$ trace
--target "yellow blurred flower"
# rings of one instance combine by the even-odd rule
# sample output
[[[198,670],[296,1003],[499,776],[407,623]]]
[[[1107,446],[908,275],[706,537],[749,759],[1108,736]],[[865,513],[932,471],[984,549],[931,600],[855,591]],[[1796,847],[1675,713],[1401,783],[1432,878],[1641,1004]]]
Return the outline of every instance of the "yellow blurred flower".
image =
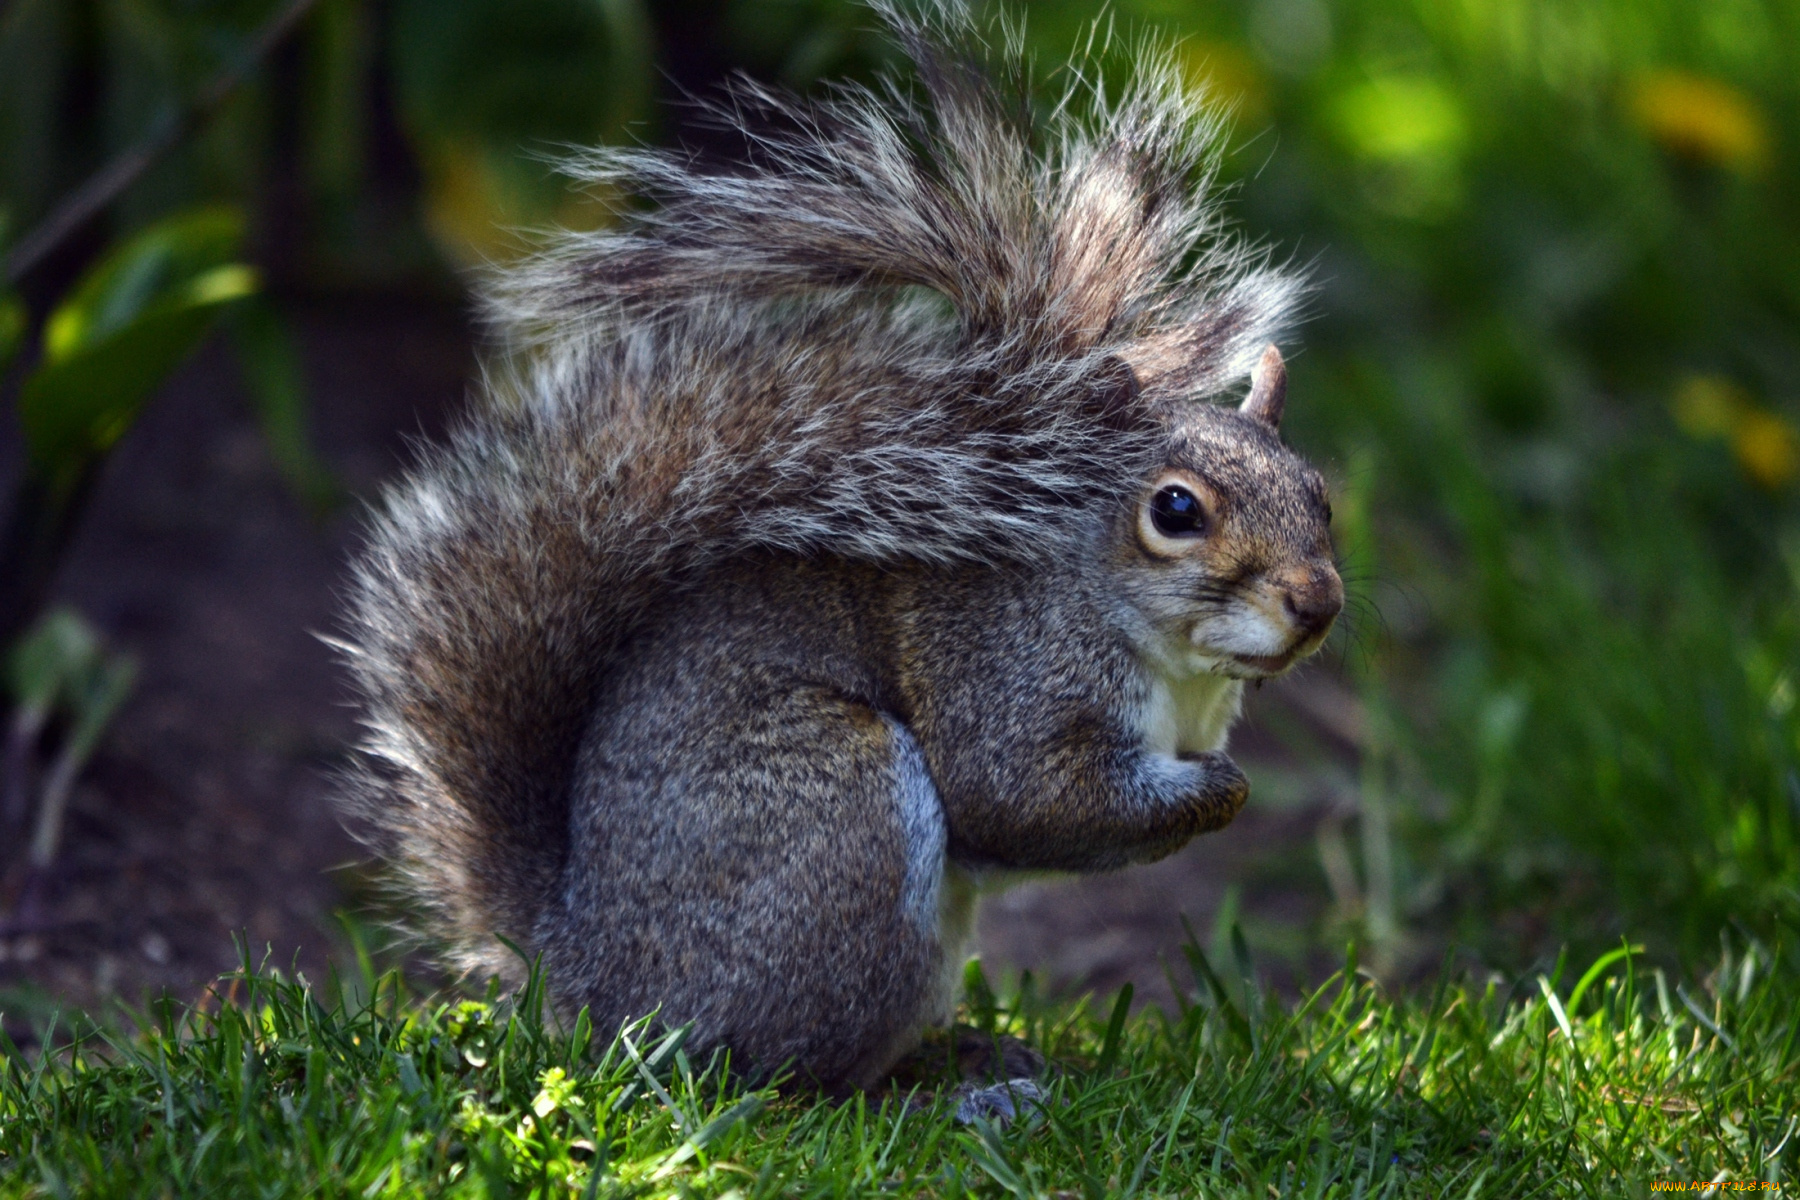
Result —
[[[424,216],[430,236],[453,265],[466,268],[513,261],[537,248],[546,229],[594,230],[611,222],[611,207],[597,189],[579,190],[554,184],[549,188],[536,186],[534,176],[552,176],[550,165],[533,163],[510,169],[499,154],[479,141],[442,139],[423,156],[425,172]]]
[[[1677,387],[1672,404],[1673,415],[1681,430],[1696,438],[1719,438],[1727,441],[1742,470],[1760,485],[1772,490],[1793,482],[1800,473],[1800,434],[1786,418],[1755,405],[1743,389],[1728,379],[1711,375],[1693,375],[1683,380]]]
[[[424,210],[427,228],[440,249],[457,266],[470,267],[517,258],[525,248],[510,227],[517,219],[502,179],[492,168],[480,144],[443,142],[433,147],[425,162]]]
[[[1791,424],[1775,414],[1759,410],[1753,410],[1744,414],[1732,436],[1733,451],[1746,472],[1764,488],[1774,489],[1789,483],[1800,473],[1800,437]]]
[[[1182,67],[1190,86],[1203,90],[1216,102],[1228,107],[1238,126],[1244,133],[1253,134],[1261,131],[1255,127],[1268,121],[1267,85],[1258,66],[1242,48],[1226,42],[1187,39],[1180,43],[1178,50]]]
[[[1635,83],[1631,98],[1632,112],[1641,126],[1666,148],[1682,155],[1745,172],[1757,170],[1765,163],[1769,148],[1768,126],[1762,112],[1751,97],[1724,81],[1679,70],[1665,69],[1646,74]]]

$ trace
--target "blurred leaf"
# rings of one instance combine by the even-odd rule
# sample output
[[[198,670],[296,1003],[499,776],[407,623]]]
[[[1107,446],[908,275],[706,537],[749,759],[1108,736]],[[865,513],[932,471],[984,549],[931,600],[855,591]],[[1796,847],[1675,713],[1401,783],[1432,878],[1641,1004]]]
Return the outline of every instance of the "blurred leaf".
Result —
[[[154,307],[186,304],[218,289],[219,282],[199,283],[218,268],[232,266],[244,238],[244,216],[233,208],[206,207],[165,219],[140,232],[87,272],[67,299],[52,313],[45,330],[46,361],[58,362],[116,332]]]
[[[1691,437],[1729,437],[1751,402],[1743,389],[1728,379],[1713,375],[1689,375],[1678,385],[1671,405],[1673,414],[1680,428]]]
[[[0,374],[4,373],[22,346],[28,321],[26,309],[19,298],[10,294],[0,294]]]
[[[230,210],[206,209],[161,221],[110,254],[81,280],[71,297],[53,312],[46,326],[45,363],[26,380],[17,403],[33,468],[59,481],[66,481],[91,457],[107,450],[132,423],[141,404],[203,340],[223,307],[256,291],[257,281],[252,267],[230,261],[242,239],[242,217]]]
[[[318,514],[328,510],[338,499],[340,489],[328,469],[318,460],[306,428],[306,389],[301,361],[286,323],[273,307],[257,297],[233,307],[226,324],[246,383],[250,391],[270,454],[296,496]]]
[[[433,133],[470,134],[512,150],[534,141],[539,149],[561,141],[579,146],[618,130],[623,122],[641,113],[649,78],[649,48],[644,19],[637,5],[626,0],[538,0],[527,6],[499,0],[400,0],[394,11],[394,50],[398,82],[410,122]]]
[[[18,643],[8,661],[7,682],[16,701],[22,708],[45,711],[70,694],[73,683],[93,671],[102,654],[99,636],[86,621],[71,609],[60,608],[47,613]]]
[[[308,176],[316,194],[329,205],[339,209],[351,202],[366,176],[366,139],[370,116],[368,102],[372,13],[362,0],[321,0],[308,22],[305,53],[307,62],[306,116],[309,136],[306,144]]]
[[[21,704],[27,707],[63,707],[75,718],[63,753],[85,762],[135,678],[136,664],[129,656],[109,654],[99,633],[73,609],[63,607],[48,612],[20,642],[10,660],[10,681]]]
[[[111,655],[100,658],[73,679],[69,702],[75,721],[60,756],[71,761],[77,769],[90,758],[114,716],[129,695],[137,674],[137,663],[129,655]]]
[[[524,7],[499,0],[403,0],[394,8],[392,46],[402,108],[426,173],[426,206],[430,227],[442,249],[463,265],[518,254],[526,244],[513,230],[547,224],[591,227],[607,218],[607,209],[573,191],[545,160],[560,153],[620,137],[631,123],[648,115],[652,53],[647,24],[638,0],[540,0]]]
[[[1435,79],[1413,76],[1390,76],[1373,79],[1338,96],[1332,111],[1339,129],[1353,150],[1367,159],[1403,163],[1451,157],[1460,151],[1468,133],[1466,121],[1454,94]]]
[[[14,659],[15,671],[28,713],[34,700],[39,714],[54,705],[66,711],[72,720],[40,789],[29,859],[36,869],[50,866],[58,853],[69,798],[77,776],[96,750],[115,714],[129,695],[138,669],[130,656],[108,654],[98,634],[74,611],[60,608],[46,615],[24,640]]]
[[[722,31],[736,58],[760,74],[775,74],[791,86],[802,86],[822,78],[836,78],[865,72],[869,64],[892,51],[873,31],[866,9],[845,0],[732,0],[725,9]]]
[[[2,377],[22,345],[28,320],[27,312],[21,300],[9,292],[0,292],[0,377]],[[10,239],[10,213],[5,206],[0,205],[0,254],[6,250]]]
[[[1410,218],[1447,216],[1455,213],[1461,197],[1460,170],[1469,133],[1468,120],[1457,95],[1443,82],[1426,76],[1393,75],[1374,78],[1336,96],[1325,113],[1340,140],[1365,167],[1363,196],[1372,208],[1391,215]]]

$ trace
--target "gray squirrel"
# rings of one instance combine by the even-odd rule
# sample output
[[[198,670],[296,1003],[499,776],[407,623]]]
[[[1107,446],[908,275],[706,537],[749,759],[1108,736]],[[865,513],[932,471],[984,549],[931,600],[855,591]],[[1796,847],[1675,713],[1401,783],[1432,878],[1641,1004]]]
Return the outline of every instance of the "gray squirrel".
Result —
[[[953,1009],[978,894],[1022,872],[1095,872],[1159,858],[1234,818],[1249,785],[1223,749],[1245,682],[1280,673],[1320,645],[1342,604],[1324,481],[1278,439],[1287,376],[1271,340],[1289,316],[1302,284],[1222,229],[1211,189],[1220,129],[1166,54],[1144,50],[1122,98],[1077,72],[1062,105],[1039,117],[995,76],[1020,74],[1017,46],[990,49],[969,17],[944,4],[917,16],[879,10],[916,69],[917,87],[841,88],[812,104],[741,84],[729,113],[753,149],[741,171],[706,174],[671,152],[609,148],[580,164],[596,188],[643,202],[498,279],[491,304],[512,351],[490,369],[476,413],[390,490],[355,566],[344,645],[367,726],[347,801],[454,968],[515,982],[536,958],[559,1005],[605,1027],[652,1012],[752,1072],[789,1067],[829,1088],[869,1087]],[[1250,375],[1241,404],[1215,403]]]

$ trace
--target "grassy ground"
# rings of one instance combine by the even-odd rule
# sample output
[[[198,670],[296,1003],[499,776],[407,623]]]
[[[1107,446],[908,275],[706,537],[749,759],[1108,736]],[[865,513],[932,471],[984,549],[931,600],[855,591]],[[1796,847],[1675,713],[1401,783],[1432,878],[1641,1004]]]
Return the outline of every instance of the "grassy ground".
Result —
[[[773,1089],[747,1090],[640,1025],[610,1039],[579,1018],[570,1030],[536,1019],[534,1000],[410,1000],[395,975],[375,980],[370,1003],[254,971],[223,980],[212,1003],[186,1013],[164,1006],[132,1034],[93,1032],[61,1053],[29,1055],[7,1046],[0,1092],[0,1195],[975,1196],[1646,1196],[1665,1181],[1732,1182],[1779,1194],[1800,1164],[1800,960],[1754,943],[1731,950],[1708,978],[1677,983],[1621,949],[1587,966],[1503,985],[1450,979],[1409,999],[1391,999],[1353,963],[1298,1006],[1283,1005],[1189,953],[1200,997],[1182,1014],[1126,1016],[1126,1003],[1064,1006],[1036,999],[1029,982],[999,1001],[972,972],[970,1022],[1027,1038],[1062,1066],[1046,1107],[1005,1127],[956,1125],[942,1079],[913,1093],[839,1103]]]

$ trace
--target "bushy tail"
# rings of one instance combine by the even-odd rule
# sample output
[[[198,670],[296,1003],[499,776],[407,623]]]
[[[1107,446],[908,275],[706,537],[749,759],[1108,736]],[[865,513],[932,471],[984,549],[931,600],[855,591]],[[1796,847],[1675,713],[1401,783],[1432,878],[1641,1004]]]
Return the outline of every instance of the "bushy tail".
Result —
[[[364,698],[367,730],[355,804],[459,967],[507,972],[496,932],[528,948],[560,878],[572,762],[611,659],[661,595],[714,563],[759,547],[887,560],[1026,560],[1065,553],[1096,508],[1129,493],[1157,459],[1163,406],[1209,398],[1243,375],[1288,314],[1298,283],[1222,234],[1208,195],[1216,126],[1166,58],[1146,53],[1122,100],[1081,76],[1040,128],[988,68],[1018,74],[1018,50],[986,52],[966,18],[944,9],[921,21],[883,12],[917,67],[920,91],[843,89],[812,106],[744,87],[737,110],[756,157],[743,174],[700,175],[671,153],[601,150],[580,167],[594,184],[656,202],[610,231],[579,235],[498,283],[493,304],[527,364],[496,375],[471,423],[391,491],[355,572],[346,653]]]

